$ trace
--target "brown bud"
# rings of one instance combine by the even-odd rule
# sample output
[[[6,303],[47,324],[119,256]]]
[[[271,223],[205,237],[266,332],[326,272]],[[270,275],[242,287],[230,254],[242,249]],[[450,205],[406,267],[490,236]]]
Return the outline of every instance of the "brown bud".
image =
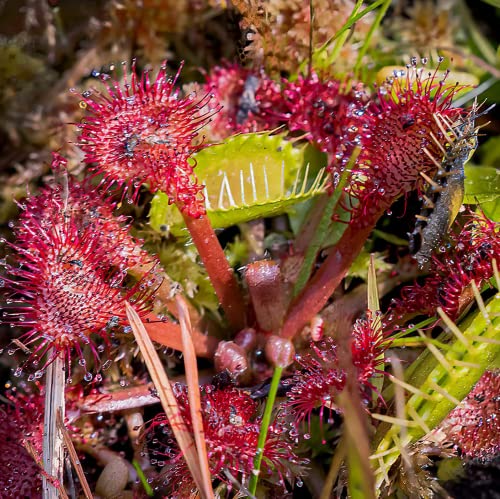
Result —
[[[251,328],[246,328],[239,331],[236,335],[234,339],[235,343],[240,346],[247,352],[254,350],[257,344],[257,337],[255,329]]]
[[[231,341],[221,341],[218,346],[214,359],[215,368],[217,372],[221,372],[227,370],[232,374],[236,376],[240,375],[248,369],[248,363],[245,350],[239,345]]]
[[[293,343],[288,339],[273,335],[268,338],[265,348],[266,359],[274,366],[284,368],[291,364],[294,360],[295,350]]]
[[[245,274],[249,292],[258,323],[261,329],[268,332],[278,331],[281,325],[286,310],[285,291],[280,269],[276,262],[269,260],[262,260],[248,265]]]

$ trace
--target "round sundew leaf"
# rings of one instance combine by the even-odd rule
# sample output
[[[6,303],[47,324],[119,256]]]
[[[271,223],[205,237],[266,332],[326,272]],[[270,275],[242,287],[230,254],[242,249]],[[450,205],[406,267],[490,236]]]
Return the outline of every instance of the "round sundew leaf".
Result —
[[[465,189],[464,204],[475,204],[479,203],[486,216],[492,220],[496,221],[500,221],[500,169],[487,166],[478,166],[469,164],[465,166]]]
[[[259,134],[240,134],[229,138],[224,143],[205,148],[194,156],[196,163],[196,173],[199,183],[205,185],[205,199],[207,214],[214,228],[223,228],[262,217],[270,217],[284,213],[294,205],[312,198],[326,191],[327,177],[320,167],[324,165],[324,155],[310,146],[295,147],[281,135]],[[183,227],[182,218],[175,207],[168,206],[168,197],[162,193],[157,193],[153,200],[149,214],[151,226],[157,231],[169,232],[178,237],[187,234]]]

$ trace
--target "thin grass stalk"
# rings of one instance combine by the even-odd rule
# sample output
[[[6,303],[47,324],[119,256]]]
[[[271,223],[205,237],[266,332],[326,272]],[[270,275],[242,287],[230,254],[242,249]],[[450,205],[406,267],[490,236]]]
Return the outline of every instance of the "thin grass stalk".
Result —
[[[144,360],[152,380],[155,386],[163,408],[183,456],[191,473],[197,487],[201,492],[203,489],[203,481],[200,474],[198,458],[193,440],[189,431],[180,413],[179,407],[168,378],[163,367],[152,342],[140,318],[131,305],[127,303],[126,308],[127,317]]]
[[[363,44],[358,51],[358,54],[355,66],[354,67],[354,73],[357,73],[362,66],[362,60],[368,49],[369,45],[374,33],[378,28],[387,11],[391,4],[391,0],[385,0],[378,12],[375,19],[371,25],[369,30],[364,40]]]
[[[188,309],[185,300],[178,294],[176,298],[179,319],[182,332],[183,352],[188,392],[188,396],[192,423],[201,475],[203,482],[203,490],[204,496],[210,499],[214,498],[206,444],[201,409],[201,401],[197,363],[196,355],[191,336],[192,332]]]
[[[58,411],[64,419],[65,409],[65,361],[62,353],[55,354],[52,348],[48,353],[49,357],[54,356],[53,360],[49,365],[46,372],[45,397],[44,429],[43,438],[43,465],[46,475],[41,476],[43,480],[42,493],[43,499],[57,499],[60,497],[58,487],[63,488],[64,454],[64,443],[63,436],[57,424],[57,417]],[[55,480],[54,484],[48,477],[50,477]]]
[[[347,454],[346,441],[345,437],[342,437],[338,443],[331,464],[319,499],[330,499],[333,488],[337,480],[340,469],[343,462]]]
[[[379,297],[376,274],[375,261],[374,255],[371,253],[368,271],[367,294],[367,298],[368,308],[371,313],[371,326],[375,334],[375,342],[377,343],[383,341],[383,334],[381,318]],[[382,390],[384,381],[383,377],[377,373],[371,378],[370,383],[376,388],[373,392],[373,400],[375,401]],[[384,359],[384,351],[377,357],[377,361]]]
[[[252,471],[252,475],[250,478],[248,490],[253,497],[256,493],[259,475],[269,428],[271,421],[272,414],[283,369],[283,367],[275,367],[274,370],[262,420],[260,430],[255,457],[254,458],[254,468]]]

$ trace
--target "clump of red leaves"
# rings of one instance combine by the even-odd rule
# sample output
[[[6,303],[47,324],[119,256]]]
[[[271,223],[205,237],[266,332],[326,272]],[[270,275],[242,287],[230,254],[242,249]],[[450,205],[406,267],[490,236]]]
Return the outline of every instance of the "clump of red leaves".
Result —
[[[463,402],[451,412],[443,423],[442,428],[450,441],[457,445],[467,457],[485,460],[491,459],[500,452],[500,371],[487,371],[481,378]]]
[[[254,460],[260,428],[260,418],[258,414],[258,405],[248,394],[233,387],[217,388],[211,385],[202,385],[201,390],[201,411],[210,470],[213,478],[226,482],[228,478],[224,471],[228,470],[232,476],[243,482],[248,479],[254,467]],[[173,441],[172,433],[165,415],[161,414],[155,418],[146,432],[146,444],[150,449],[150,453],[153,458],[152,463],[165,466],[161,476],[171,490],[169,497],[181,498],[187,497],[195,486],[190,475],[183,457]],[[284,488],[284,481],[292,471],[293,465],[298,466],[305,463],[293,453],[292,445],[287,439],[284,425],[275,419],[272,425],[263,453],[263,466],[261,472],[265,478],[275,477]],[[176,385],[176,396],[182,417],[186,423],[188,429],[192,431],[192,423],[186,386]]]
[[[176,84],[180,71],[172,78],[167,74],[166,62],[160,69],[155,80],[151,82],[149,72],[145,70],[140,78],[136,75],[135,61],[132,65],[132,73],[129,77],[125,66],[123,85],[116,81],[109,83],[103,74],[102,80],[107,89],[107,95],[94,91],[83,92],[82,99],[90,113],[83,123],[78,125],[81,130],[79,145],[85,153],[85,162],[93,164],[89,170],[103,176],[104,187],[108,189],[115,183],[122,187],[130,199],[134,199],[141,185],[146,182],[152,192],[160,190],[168,194],[171,200],[190,216],[199,217],[205,213],[201,192],[203,187],[198,185],[193,177],[193,167],[188,161],[189,157],[204,145],[193,143],[199,129],[205,125],[216,110],[205,108],[209,98],[208,94],[198,100],[192,93],[186,97],[180,97]]]
[[[222,66],[215,66],[206,76],[205,91],[210,93],[209,108],[215,111],[221,109],[214,116],[209,126],[210,130],[210,136],[218,140],[223,139],[236,133],[246,133],[272,129],[280,125],[277,119],[276,106],[279,110],[282,105],[279,84],[268,77],[263,71],[257,72],[253,70],[244,68],[236,64],[227,64]]]
[[[8,306],[3,318],[11,324],[29,329],[21,338],[27,348],[35,347],[29,358],[35,365],[51,351],[44,368],[59,352],[63,352],[70,363],[72,349],[76,350],[82,366],[87,365],[82,348],[88,345],[97,363],[100,352],[109,347],[111,332],[125,323],[125,301],[133,302],[140,313],[147,311],[154,285],[147,287],[142,282],[127,289],[125,285],[126,270],[145,257],[137,243],[112,215],[112,206],[100,201],[95,191],[87,191],[81,186],[68,180],[68,184],[61,191],[46,187],[39,196],[29,197],[22,206],[23,210],[14,232],[17,240],[10,246],[16,251],[7,267],[6,286]],[[43,375],[43,368],[35,373],[35,378]],[[102,342],[98,345],[92,337],[101,337]],[[91,374],[87,373],[86,378],[91,379]]]
[[[38,393],[24,394],[17,394],[8,396],[10,404],[0,405],[0,439],[1,443],[0,462],[0,493],[2,497],[36,498],[42,496],[42,487],[41,470],[39,466],[25,448],[26,441],[30,443],[41,461],[42,449],[43,421],[44,407],[43,396]]]
[[[402,72],[397,72],[391,80],[378,91],[378,99],[365,106],[364,113],[352,113],[347,123],[360,135],[354,141],[360,145],[360,152],[350,176],[346,190],[351,197],[341,200],[343,207],[351,213],[348,227],[323,264],[292,304],[283,326],[282,335],[289,338],[294,336],[320,311],[346,274],[379,219],[399,197],[421,187],[423,182],[422,173],[433,176],[441,159],[444,148],[448,141],[435,118],[436,113],[455,121],[463,111],[458,108],[450,108],[457,86],[446,86],[446,75],[439,80],[436,71],[424,77],[415,60]],[[332,163],[333,183],[343,173],[345,154],[337,165]],[[355,114],[359,114],[357,123]]]
[[[320,408],[321,420],[325,409],[338,410],[335,401],[336,395],[343,390],[346,384],[346,374],[339,365],[338,352],[338,345],[335,339],[331,337],[326,337],[318,342],[312,342],[310,346],[310,353],[296,355],[296,362],[300,367],[293,375],[291,388],[288,394],[288,405],[294,410],[296,422],[309,420],[314,409]],[[383,353],[388,346],[388,342],[383,339],[369,320],[359,319],[355,323],[352,330],[351,352],[353,364],[362,395],[365,396],[374,388],[370,381],[373,376],[382,372],[378,369],[384,362]]]
[[[284,112],[282,120],[287,126],[290,131],[301,131],[306,133],[306,138],[322,151],[331,154],[334,162],[341,164],[349,158],[355,145],[360,143],[367,96],[361,88],[349,88],[347,84],[336,80],[322,80],[315,72],[306,77],[300,76],[293,82],[286,82],[282,93]]]
[[[401,291],[401,298],[393,301],[391,308],[387,315],[389,321],[403,319],[405,315],[424,314],[431,316],[435,315],[438,307],[442,308],[450,318],[455,319],[472,298],[471,285],[473,281],[479,288],[493,276],[493,259],[500,255],[500,223],[492,221],[482,214],[470,214],[468,220],[458,234],[451,232],[449,236],[449,242],[441,247],[439,253],[435,254],[430,262],[429,275],[422,283],[404,287]]]

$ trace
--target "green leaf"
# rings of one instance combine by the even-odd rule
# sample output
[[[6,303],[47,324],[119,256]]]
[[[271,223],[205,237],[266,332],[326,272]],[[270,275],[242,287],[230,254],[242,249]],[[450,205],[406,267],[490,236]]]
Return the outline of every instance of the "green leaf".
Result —
[[[283,134],[276,135],[262,134],[243,134],[228,138],[224,143],[205,148],[194,156],[196,163],[196,174],[200,184],[204,184],[207,214],[214,228],[223,228],[262,217],[272,217],[283,213],[296,204],[311,199],[324,192],[328,179],[321,166],[324,162],[324,155],[310,146],[294,147],[290,141],[286,141]],[[184,234],[182,219],[177,209],[168,205],[168,198],[164,193],[158,193],[153,200],[149,216],[151,225],[156,231],[169,232],[178,237]]]
[[[500,169],[486,166],[478,166],[469,164],[465,166],[465,189],[464,204],[480,204],[481,208],[488,217],[495,221],[500,221]]]
[[[386,271],[390,269],[391,265],[384,260],[384,254],[375,252],[376,253],[370,253],[364,248],[359,255],[355,259],[348,272],[348,276],[353,277],[357,277],[367,282],[369,275],[370,254],[374,257],[378,271]]]
[[[482,144],[478,151],[480,158],[480,163],[484,165],[489,165],[493,167],[500,168],[500,136],[490,138]]]
[[[198,253],[193,245],[186,246],[182,244],[177,244],[171,243],[162,245],[158,253],[161,264],[171,279],[181,285],[186,295],[197,307],[204,308],[215,311],[219,307],[219,302],[209,279],[203,266],[198,263]]]

